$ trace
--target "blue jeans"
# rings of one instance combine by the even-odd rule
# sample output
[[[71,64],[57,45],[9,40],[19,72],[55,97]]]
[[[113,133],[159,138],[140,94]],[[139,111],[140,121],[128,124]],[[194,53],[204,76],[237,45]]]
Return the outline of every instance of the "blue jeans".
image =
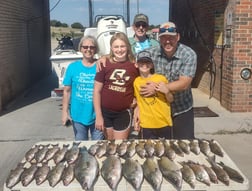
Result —
[[[75,140],[89,140],[89,131],[90,129],[91,140],[103,140],[104,138],[103,132],[95,128],[95,123],[89,125],[85,125],[81,123],[73,121],[73,128],[75,136]]]

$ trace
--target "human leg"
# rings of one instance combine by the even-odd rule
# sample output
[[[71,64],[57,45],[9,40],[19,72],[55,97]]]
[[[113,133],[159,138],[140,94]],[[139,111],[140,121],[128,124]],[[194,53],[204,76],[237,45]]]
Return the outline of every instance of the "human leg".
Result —
[[[84,125],[78,122],[73,121],[73,126],[75,138],[76,142],[78,140],[88,140],[88,128]]]
[[[178,115],[174,117],[173,118],[173,128],[172,126],[173,138],[176,139],[194,139],[194,116],[193,109],[190,110],[184,113]]]

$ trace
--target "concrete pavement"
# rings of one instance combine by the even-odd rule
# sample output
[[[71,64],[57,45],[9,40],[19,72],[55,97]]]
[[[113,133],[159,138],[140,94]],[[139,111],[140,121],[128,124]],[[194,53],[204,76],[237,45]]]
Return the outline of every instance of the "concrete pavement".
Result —
[[[0,161],[0,191],[3,187],[4,182],[11,168],[15,167],[17,163],[23,159],[25,153],[31,146],[40,141],[69,140],[73,140],[73,133],[71,128],[62,127],[60,123],[61,105],[61,99],[50,99],[50,92],[56,85],[56,79],[52,76],[50,76],[43,80],[7,107],[4,114],[0,116],[0,126],[1,130],[0,139],[0,153],[2,153]],[[251,183],[252,177],[252,169],[251,162],[252,156],[251,152],[252,148],[252,113],[232,113],[221,107],[218,101],[213,98],[209,100],[208,96],[197,89],[193,89],[194,101],[194,106],[206,106],[219,115],[218,117],[195,118],[195,136],[198,138],[214,139],[218,141],[230,157],[249,180]]]

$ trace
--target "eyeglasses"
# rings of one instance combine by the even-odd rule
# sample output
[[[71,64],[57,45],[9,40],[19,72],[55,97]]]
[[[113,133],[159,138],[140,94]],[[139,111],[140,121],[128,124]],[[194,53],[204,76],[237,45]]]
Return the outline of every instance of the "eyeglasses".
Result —
[[[174,27],[170,27],[168,28],[161,28],[159,29],[159,33],[169,32],[176,33],[177,31],[178,30]]]
[[[81,46],[83,49],[88,49],[93,50],[97,47],[93,46]]]
[[[149,25],[147,23],[143,22],[136,22],[135,25],[138,29],[141,25],[143,28],[145,28]]]

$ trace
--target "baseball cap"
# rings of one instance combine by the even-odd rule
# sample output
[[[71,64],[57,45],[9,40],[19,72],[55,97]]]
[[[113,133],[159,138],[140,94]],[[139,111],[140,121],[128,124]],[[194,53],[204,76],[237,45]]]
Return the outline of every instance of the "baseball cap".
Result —
[[[136,16],[135,14],[134,20],[133,24],[134,22],[134,24],[141,21],[142,22],[144,22],[148,24],[149,23],[148,18],[146,15],[142,14],[137,14]]]
[[[137,56],[137,62],[142,61],[153,62],[151,57],[151,53],[147,51],[142,51],[138,53]]]
[[[162,24],[161,24],[159,28],[159,37],[165,35],[177,35],[177,30],[176,25],[172,22],[167,22]]]

